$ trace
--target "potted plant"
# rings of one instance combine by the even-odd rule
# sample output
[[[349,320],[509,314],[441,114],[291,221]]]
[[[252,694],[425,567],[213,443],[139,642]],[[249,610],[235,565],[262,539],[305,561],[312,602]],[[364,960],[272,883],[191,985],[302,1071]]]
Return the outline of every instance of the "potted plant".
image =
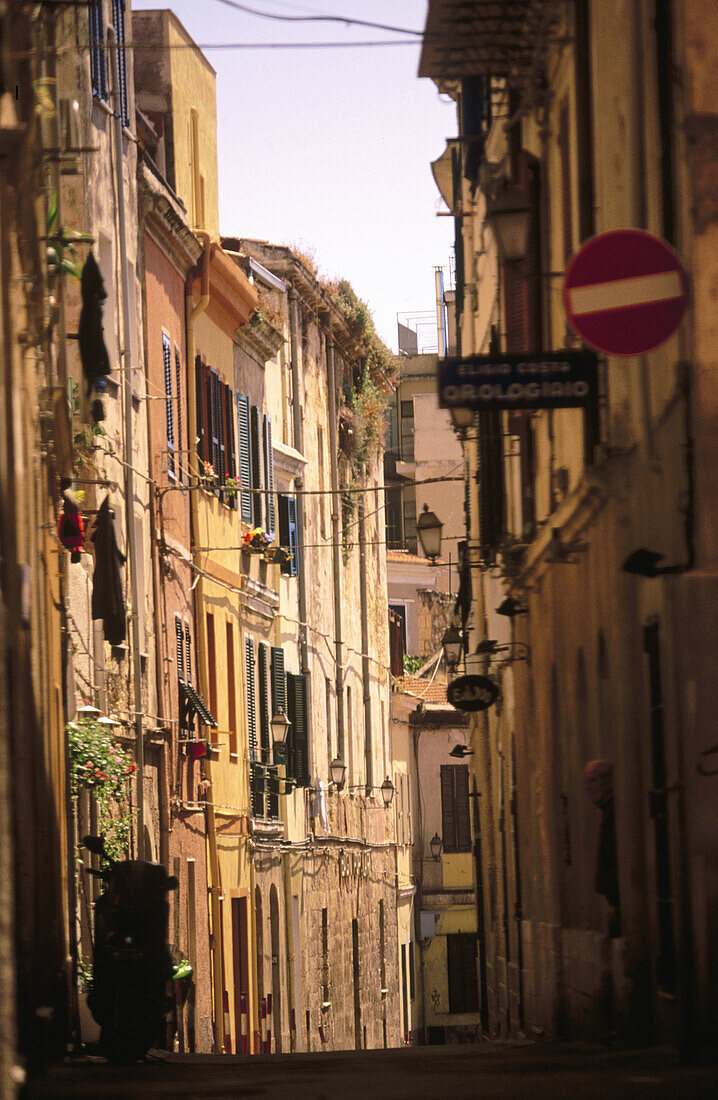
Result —
[[[265,559],[269,562],[276,565],[286,564],[292,560],[292,550],[279,546],[268,548],[265,553]]]
[[[209,461],[203,461],[201,469],[200,478],[208,488],[212,488],[217,480],[217,476],[212,465]]]
[[[230,476],[225,479],[223,486],[224,491],[227,493],[227,500],[230,505],[234,504],[235,500],[240,488],[239,480],[236,477]]]
[[[254,553],[264,553],[274,539],[261,527],[257,527],[246,532],[243,538],[244,547]]]

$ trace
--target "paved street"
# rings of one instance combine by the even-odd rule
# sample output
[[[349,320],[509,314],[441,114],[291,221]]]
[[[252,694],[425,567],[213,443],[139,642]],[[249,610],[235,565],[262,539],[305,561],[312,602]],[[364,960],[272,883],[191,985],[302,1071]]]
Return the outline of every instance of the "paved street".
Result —
[[[522,1045],[448,1046],[381,1051],[269,1056],[258,1058],[158,1055],[145,1064],[127,1069],[86,1061],[54,1067],[46,1077],[32,1084],[26,1094],[31,1100],[90,1098],[225,1097],[312,1098],[316,1100],[332,1097],[410,1098],[461,1097],[513,1098],[610,1098],[644,1097],[701,1098],[718,1096],[718,1067],[678,1068],[674,1054],[666,1050],[608,1053],[580,1046]]]

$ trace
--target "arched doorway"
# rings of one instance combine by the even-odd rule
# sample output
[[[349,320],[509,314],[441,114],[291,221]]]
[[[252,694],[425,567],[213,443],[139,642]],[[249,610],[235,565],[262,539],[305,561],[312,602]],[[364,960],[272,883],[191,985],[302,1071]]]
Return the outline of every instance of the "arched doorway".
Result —
[[[272,998],[272,1027],[275,1043],[275,1052],[282,1053],[281,1007],[281,997],[279,957],[280,948],[279,911],[278,895],[276,886],[272,885],[270,889],[270,925],[272,965],[271,976]]]

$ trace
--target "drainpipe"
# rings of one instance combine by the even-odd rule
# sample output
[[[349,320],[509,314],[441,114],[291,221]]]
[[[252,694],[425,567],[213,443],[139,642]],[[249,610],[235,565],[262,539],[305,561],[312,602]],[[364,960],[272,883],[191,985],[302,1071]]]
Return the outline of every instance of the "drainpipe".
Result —
[[[304,441],[303,437],[302,408],[300,399],[298,334],[299,328],[299,319],[298,298],[296,290],[292,287],[289,292],[290,314],[290,348],[293,401],[292,405],[294,446],[297,451],[303,454]],[[307,620],[307,597],[304,540],[305,527],[304,510],[304,497],[300,494],[297,498],[297,510],[298,606],[300,622],[304,624]],[[306,676],[307,716],[311,713],[310,701],[309,664],[306,626],[301,626],[299,632],[300,665],[302,674]],[[303,479],[296,479],[295,483],[298,489],[303,489]]]
[[[331,505],[335,635],[336,684],[337,706],[337,755],[344,760],[344,701],[341,572],[340,541],[340,505],[337,448],[336,386],[334,344],[333,338],[330,333],[326,338],[326,352],[329,398],[330,467],[332,495]]]
[[[298,1046],[298,1033],[299,1023],[296,1018],[296,1004],[295,976],[294,931],[292,893],[292,878],[290,861],[291,853],[285,850],[282,857],[285,910],[285,942],[287,982],[287,999],[290,1046],[290,1053],[295,1053]],[[295,1032],[292,1038],[291,1015],[295,1011]]]
[[[123,126],[119,110],[119,54],[114,28],[108,26],[108,39],[111,55],[114,51],[115,112],[114,117],[115,143],[115,169],[117,197],[118,236],[122,303],[123,340],[122,359],[124,371],[124,407],[126,460],[125,465],[125,510],[130,596],[132,604],[131,628],[133,697],[136,763],[137,767],[137,853],[140,860],[145,856],[144,829],[144,749],[142,713],[142,676],[140,651],[139,606],[140,596],[137,569],[137,535],[134,506],[133,431],[131,335],[129,314],[130,304],[129,271],[127,253],[123,161]]]
[[[210,942],[212,961],[214,1046],[218,1054],[224,1050],[223,1003],[224,977],[223,973],[221,916],[219,900],[221,889],[211,774],[211,763],[205,762],[205,775],[208,781],[205,796],[205,813],[209,860],[209,895],[212,935]],[[199,302],[193,302],[191,282],[187,281],[186,292],[187,358],[189,431],[188,460],[192,450],[192,441],[197,438],[197,423],[194,326],[198,317],[206,311],[210,298],[210,270],[211,240],[206,231],[195,231],[195,235],[202,240],[203,248]],[[198,651],[197,667],[199,676],[204,680],[205,668],[198,655],[206,653],[205,619],[202,610],[204,605],[203,580],[200,576],[195,595],[195,623]],[[199,479],[190,489],[191,530],[195,540],[198,534],[198,499],[196,489]],[[194,472],[189,468],[190,478]]]
[[[365,504],[363,496],[359,494],[361,498],[358,504],[359,564],[360,570],[360,597],[363,695],[364,711],[365,745],[366,793],[370,797],[373,784],[372,722],[371,701],[371,687],[368,651],[369,644],[368,629],[368,596],[366,550]]]

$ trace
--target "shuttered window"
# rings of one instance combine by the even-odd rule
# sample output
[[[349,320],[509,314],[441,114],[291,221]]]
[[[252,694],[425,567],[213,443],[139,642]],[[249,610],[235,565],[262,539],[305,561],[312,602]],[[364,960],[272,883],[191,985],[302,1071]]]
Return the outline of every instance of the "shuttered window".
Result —
[[[475,934],[460,933],[447,935],[447,969],[450,1013],[463,1013],[478,1012],[479,1006],[476,962],[477,954],[477,938]]]
[[[236,493],[228,492],[224,486],[227,478],[237,478],[237,456],[235,444],[234,411],[234,398],[232,389],[221,380],[216,370],[203,364],[198,358],[196,362],[197,384],[197,452],[200,466],[199,473],[204,474],[203,463],[210,463],[215,476],[214,492],[233,509],[237,507]]]
[[[441,787],[443,848],[446,853],[471,852],[469,800],[468,765],[441,765]]]
[[[208,405],[206,397],[207,389],[207,377],[208,369],[202,362],[199,354],[195,360],[196,415],[197,419],[197,451],[200,467],[205,461],[210,461],[209,452],[207,417]],[[202,473],[201,469],[196,472]]]
[[[244,491],[253,488],[252,471],[249,398],[245,395],[237,394],[237,443],[239,470],[239,480]],[[251,523],[253,519],[253,496],[248,490],[240,493],[240,518],[247,523]]]
[[[183,443],[182,418],[183,413],[182,390],[182,377],[181,360],[179,350],[176,345],[174,349],[175,365],[175,389],[176,411],[176,462],[175,471],[181,483],[184,479],[184,466],[182,453]]]
[[[185,623],[185,666],[186,680],[188,683],[192,683],[191,660],[191,641],[190,628],[188,623]]]
[[[95,96],[106,102],[108,95],[107,62],[104,21],[103,17],[102,0],[89,0],[88,10],[89,22],[90,56],[90,64],[92,91]]]
[[[478,422],[479,482],[479,518],[480,546],[483,560],[488,563],[494,562],[496,552],[502,541],[504,532],[504,504],[505,498],[502,414],[500,410],[484,410],[479,413]]]
[[[252,815],[256,817],[264,817],[264,771],[258,759],[257,728],[257,705],[255,683],[255,655],[253,638],[245,638],[245,681],[250,781],[250,794]]]
[[[276,512],[274,490],[274,466],[272,436],[272,422],[270,417],[265,415],[263,422],[263,446],[264,468],[264,486],[267,490],[266,499],[266,529],[269,536],[274,536],[276,523],[275,516]]]
[[[268,644],[261,642],[258,648],[258,708],[260,749],[261,749],[260,757],[263,763],[267,764],[271,762],[271,753],[269,715],[270,652]]]
[[[294,496],[279,494],[278,499],[279,527],[279,542],[281,547],[289,551],[291,555],[289,562],[283,562],[280,568],[282,573],[289,576],[296,576],[298,572],[297,507],[297,502]]]
[[[252,485],[255,490],[263,488],[262,473],[263,466],[262,459],[262,451],[260,443],[260,414],[257,406],[252,406],[250,412],[250,448],[252,467]],[[262,495],[258,492],[253,492],[252,497],[253,522],[255,526],[262,526]]]
[[[118,102],[116,106],[122,122],[123,126],[129,126],[129,106],[127,72],[126,52],[125,45],[126,40],[124,0],[112,0],[112,15],[117,44],[118,94]]]
[[[288,767],[299,785],[305,786],[309,784],[308,707],[308,685],[306,676],[287,673],[286,678],[287,700],[287,715],[291,723],[288,740],[289,744]]]
[[[184,627],[181,618],[175,615],[176,641],[176,648],[178,676],[180,680],[185,680],[184,653]]]
[[[162,338],[166,423],[166,447],[168,454],[168,474],[172,477],[176,477],[175,432],[175,422],[174,413],[171,344],[169,336],[163,332]]]
[[[226,385],[222,385],[222,392],[223,414],[224,420],[225,454],[225,478],[237,479],[237,459],[235,443],[234,412],[234,403],[232,390]],[[237,509],[237,495],[233,493],[225,493],[225,501],[233,509]]]

